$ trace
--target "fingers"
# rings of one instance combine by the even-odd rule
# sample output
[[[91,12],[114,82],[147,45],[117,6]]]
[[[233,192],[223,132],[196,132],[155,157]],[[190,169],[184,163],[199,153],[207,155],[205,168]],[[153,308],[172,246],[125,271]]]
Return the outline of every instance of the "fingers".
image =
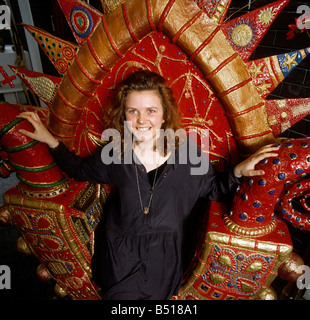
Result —
[[[43,129],[43,125],[39,116],[34,112],[22,112],[16,117],[18,118],[22,118],[30,122],[34,129],[33,133],[24,129],[20,129],[19,132],[30,138],[40,141],[41,135],[43,134],[42,129]]]
[[[250,170],[247,172],[247,176],[253,177],[256,176],[260,176],[265,174],[265,171],[263,170]]]
[[[263,154],[267,154],[265,155],[272,153],[276,154],[276,153],[279,149],[281,147],[276,147],[272,145],[267,145],[260,149],[254,154],[252,155],[255,156]]]
[[[42,122],[40,118],[36,113],[32,112],[24,112],[20,114],[16,117],[22,118],[27,120],[31,123],[34,128],[34,132],[30,132],[26,130],[22,129],[19,130],[19,132],[32,139],[45,143],[51,148],[55,148],[59,143],[59,141],[50,133],[46,127]]]
[[[277,150],[278,151],[280,147],[276,147],[272,144],[264,146],[260,149],[249,158],[249,159],[252,163],[256,164],[260,161],[264,160],[265,158],[274,157],[278,156]]]
[[[254,156],[251,160],[252,161],[255,163],[259,163],[257,162],[264,160],[266,158],[273,157],[277,157],[279,153],[271,152],[266,153],[268,152],[264,153]]]
[[[21,118],[26,117],[32,117],[34,119],[40,119],[37,113],[33,112],[27,111],[26,112],[22,112],[18,115],[16,116],[19,117],[23,117]]]
[[[33,125],[38,124],[42,124],[40,117],[34,112],[24,112],[20,113],[17,117],[18,118],[22,118],[27,120]]]
[[[271,144],[272,145],[267,145],[258,150],[257,152],[252,155],[247,159],[235,167],[235,174],[237,177],[244,176],[258,176],[263,175],[265,174],[264,170],[259,169],[255,169],[255,166],[261,161],[265,159],[270,157],[274,157],[278,156],[277,150],[278,152],[279,148],[280,147],[275,147],[275,146]]]
[[[261,148],[255,153],[245,160],[236,166],[234,170],[236,177],[247,176],[260,176],[265,174],[265,171],[260,169],[255,169],[255,166],[261,161],[267,158],[273,157],[277,157],[280,146],[275,146],[275,144],[270,144]]]
[[[40,132],[43,128],[43,127],[45,128],[40,118],[36,113],[32,112],[22,112],[24,113],[20,113],[17,117],[22,118],[30,122],[34,129],[34,133]],[[28,134],[31,133],[21,129],[20,132],[24,134],[29,137],[34,138],[32,139],[37,139],[37,136],[31,135]]]
[[[32,139],[36,139],[36,137],[33,133],[23,129],[20,129],[19,132],[24,135]]]

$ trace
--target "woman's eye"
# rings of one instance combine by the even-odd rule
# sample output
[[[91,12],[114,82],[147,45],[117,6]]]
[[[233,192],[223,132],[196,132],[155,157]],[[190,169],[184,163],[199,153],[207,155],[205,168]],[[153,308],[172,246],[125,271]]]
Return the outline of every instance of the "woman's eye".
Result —
[[[156,111],[152,109],[149,109],[148,112],[150,113],[154,113]]]
[[[137,113],[136,112],[136,110],[132,109],[127,111],[131,114]]]

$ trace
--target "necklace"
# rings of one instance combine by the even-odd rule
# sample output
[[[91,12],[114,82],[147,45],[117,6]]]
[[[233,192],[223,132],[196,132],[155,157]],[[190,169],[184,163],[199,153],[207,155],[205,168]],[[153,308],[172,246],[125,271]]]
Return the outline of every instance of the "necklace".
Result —
[[[155,173],[153,182],[151,190],[151,193],[148,205],[149,206],[145,207],[143,206],[141,194],[139,181],[138,172],[137,166],[135,162],[135,168],[137,184],[139,198],[142,212],[146,215],[149,214],[151,204],[153,196],[154,188],[158,171],[158,165],[155,172]]]

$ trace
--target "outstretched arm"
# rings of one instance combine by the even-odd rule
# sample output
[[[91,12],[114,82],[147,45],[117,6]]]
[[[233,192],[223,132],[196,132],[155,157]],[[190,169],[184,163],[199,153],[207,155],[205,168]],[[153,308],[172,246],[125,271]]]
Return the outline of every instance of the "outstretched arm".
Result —
[[[255,165],[259,163],[259,161],[269,157],[275,157],[278,155],[277,152],[279,149],[279,147],[276,147],[272,144],[264,146],[255,153],[245,160],[237,165],[234,169],[234,173],[237,178],[241,178],[243,176],[256,176],[263,175],[265,172],[262,170],[255,170]]]
[[[19,132],[33,139],[47,144],[50,148],[54,149],[58,146],[59,142],[48,130],[44,125],[41,120],[39,116],[36,113],[32,112],[23,112],[16,116],[27,120],[31,123],[34,128],[34,132],[32,132],[22,129],[18,130],[21,131]]]
[[[85,158],[81,158],[74,153],[69,151],[64,144],[59,142],[48,130],[41,121],[41,120],[37,114],[33,112],[23,112],[17,116],[27,120],[32,124],[34,131],[32,132],[26,130],[20,129],[21,133],[33,139],[47,144],[52,149],[52,155],[61,169],[67,173],[72,178],[78,181],[90,181],[96,183],[104,183],[113,185],[114,181],[112,177],[110,166],[104,164],[101,158],[101,152],[100,150],[93,155]]]

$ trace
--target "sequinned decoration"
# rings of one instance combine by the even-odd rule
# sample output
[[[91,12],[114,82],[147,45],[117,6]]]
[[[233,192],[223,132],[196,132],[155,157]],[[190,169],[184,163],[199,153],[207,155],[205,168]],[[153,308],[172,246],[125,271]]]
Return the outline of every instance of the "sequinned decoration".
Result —
[[[74,47],[74,45],[62,40],[55,37],[47,33],[42,32],[35,29],[30,29],[32,35],[36,40],[60,74],[64,74],[71,65],[72,61],[74,58],[76,53],[77,47]],[[41,93],[38,93],[40,97]]]
[[[70,19],[72,27],[76,34],[81,37],[84,38],[88,36],[92,30],[93,25],[93,21],[91,16],[89,12],[84,8],[79,6],[73,8],[70,15]]]
[[[47,267],[48,269],[53,275],[58,276],[62,276],[67,275],[73,272],[74,271],[74,267],[73,263],[67,261],[57,260],[52,260],[48,262],[47,263]]]
[[[208,288],[210,287],[217,288],[216,293],[220,295],[222,290],[228,293],[230,290],[232,295],[237,294],[241,295],[254,296],[265,282],[265,274],[268,274],[268,270],[271,270],[275,261],[274,257],[258,253],[249,255],[244,252],[237,253],[230,249],[221,247],[216,244],[212,250],[212,254],[209,259],[209,266],[201,276],[203,283],[200,287]]]
[[[238,20],[239,21],[234,23],[234,25],[230,26],[228,30],[228,38],[230,43],[238,50],[246,50],[253,45],[258,35],[257,32],[257,28],[254,20],[250,21],[248,18],[244,20],[245,19],[241,18]]]
[[[89,210],[86,214],[86,217],[89,225],[92,230],[96,227],[99,222],[102,215],[102,209],[99,203],[97,202],[94,203],[94,204]]]
[[[55,95],[59,86],[58,84],[54,84],[49,78],[45,77],[28,77],[22,73],[22,77],[26,79],[32,86],[36,92],[41,98],[43,101],[47,101],[51,104],[53,101]],[[67,70],[67,65],[66,68]]]
[[[36,215],[27,215],[26,211],[20,209],[16,209],[13,214],[14,218],[16,224],[24,234],[24,238],[27,243],[33,247],[38,247],[41,249],[45,249],[52,252],[62,251],[65,245],[63,239],[55,235],[56,223],[51,215],[44,213],[40,213]]]

